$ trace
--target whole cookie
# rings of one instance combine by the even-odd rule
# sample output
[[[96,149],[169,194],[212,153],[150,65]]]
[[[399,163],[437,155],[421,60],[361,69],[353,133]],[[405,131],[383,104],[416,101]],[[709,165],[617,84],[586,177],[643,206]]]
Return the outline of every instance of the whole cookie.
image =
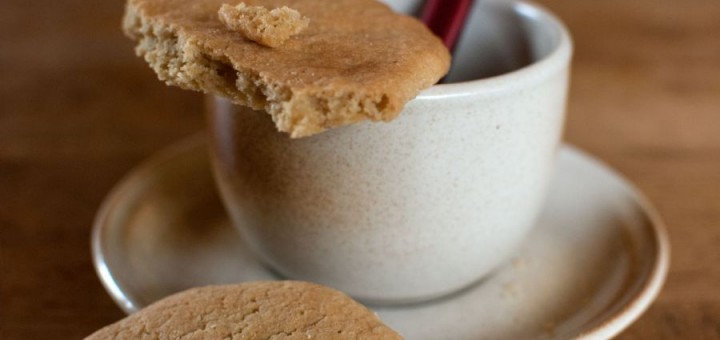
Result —
[[[223,4],[236,5],[240,0],[128,0],[123,25],[126,34],[138,42],[136,52],[146,60],[162,80],[171,85],[224,96],[238,104],[269,112],[278,129],[295,137],[308,136],[330,128],[365,120],[388,121],[396,117],[406,103],[424,89],[438,81],[448,71],[450,60],[449,53],[440,40],[416,19],[395,13],[387,6],[375,0],[243,0],[249,6],[262,6],[269,9],[288,6],[309,19],[308,27],[276,48],[263,46],[226,27],[218,18],[218,10]]]
[[[163,299],[128,317],[97,331],[85,339],[316,339],[402,339],[398,334],[383,324],[376,315],[341,292],[320,285],[295,281],[269,281],[223,286],[213,286],[191,289]]]

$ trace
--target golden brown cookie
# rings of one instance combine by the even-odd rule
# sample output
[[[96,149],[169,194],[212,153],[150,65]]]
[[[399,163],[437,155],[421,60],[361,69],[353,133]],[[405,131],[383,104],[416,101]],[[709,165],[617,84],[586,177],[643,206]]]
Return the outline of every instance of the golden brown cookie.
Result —
[[[295,281],[266,281],[224,286],[211,286],[192,289],[167,297],[124,319],[103,328],[86,338],[91,340],[98,339],[402,339],[399,335],[381,322],[376,315],[341,292],[320,285]]]
[[[394,13],[388,6],[374,0],[128,0],[123,25],[125,32],[138,42],[136,52],[146,60],[162,80],[168,84],[228,97],[235,103],[270,113],[278,129],[296,137],[308,136],[330,128],[349,124],[363,120],[388,121],[396,117],[406,103],[424,89],[438,81],[448,71],[450,60],[449,53],[440,40],[414,18]],[[223,3],[234,5],[241,3],[268,8],[291,7],[310,19],[310,25],[299,34],[291,37],[276,49],[262,46],[227,28],[218,18],[218,11]]]

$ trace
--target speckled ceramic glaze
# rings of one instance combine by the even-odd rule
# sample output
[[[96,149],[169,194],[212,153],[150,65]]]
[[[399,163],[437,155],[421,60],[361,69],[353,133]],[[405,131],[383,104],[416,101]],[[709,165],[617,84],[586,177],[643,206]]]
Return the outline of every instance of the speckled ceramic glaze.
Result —
[[[387,303],[417,301],[447,294],[479,280],[511,256],[528,233],[540,209],[563,126],[571,45],[569,36],[557,19],[538,7],[520,2],[485,0],[475,7],[459,46],[447,84],[433,86],[411,101],[397,119],[388,123],[363,123],[333,130],[308,138],[293,140],[276,131],[268,115],[231,105],[221,98],[208,97],[212,157],[222,198],[232,219],[250,247],[264,263],[285,277],[321,283],[344,291],[364,301]],[[416,3],[402,0],[392,4],[395,8],[410,11]]]

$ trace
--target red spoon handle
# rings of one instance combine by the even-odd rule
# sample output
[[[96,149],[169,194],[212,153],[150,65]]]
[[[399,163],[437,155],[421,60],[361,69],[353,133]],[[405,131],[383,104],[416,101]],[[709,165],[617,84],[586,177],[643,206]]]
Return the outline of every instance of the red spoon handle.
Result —
[[[426,0],[421,19],[428,27],[432,31],[441,38],[448,49],[452,51],[457,41],[473,2],[473,0]]]

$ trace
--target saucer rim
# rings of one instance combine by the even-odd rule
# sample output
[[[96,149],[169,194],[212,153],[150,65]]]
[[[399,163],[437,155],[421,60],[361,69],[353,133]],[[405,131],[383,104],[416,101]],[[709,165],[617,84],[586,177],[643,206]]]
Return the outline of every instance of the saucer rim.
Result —
[[[579,334],[576,338],[592,340],[612,338],[632,324],[647,310],[660,293],[668,273],[670,262],[670,241],[663,219],[651,202],[637,187],[609,165],[577,147],[564,142],[557,150],[564,149],[574,157],[581,158],[582,162],[590,164],[599,171],[617,179],[622,186],[621,190],[637,204],[639,210],[647,217],[653,240],[650,242],[654,245],[653,265],[642,286],[635,294],[630,296],[627,302],[619,308],[617,312],[608,315],[606,319]],[[120,179],[103,199],[93,222],[90,243],[94,268],[102,284],[114,302],[127,314],[131,314],[139,310],[131,293],[126,290],[108,267],[105,258],[104,234],[115,207],[124,201],[126,191],[130,190],[132,183],[148,174],[152,174],[156,168],[179,157],[206,143],[205,133],[198,133],[172,144],[151,155],[133,168]]]
[[[93,222],[90,240],[93,266],[102,284],[112,299],[124,313],[130,315],[139,310],[131,293],[121,287],[120,283],[115,277],[108,267],[105,258],[103,235],[108,229],[104,227],[110,218],[115,206],[121,203],[124,197],[123,193],[130,190],[131,185],[137,178],[141,178],[146,174],[152,174],[156,168],[165,163],[170,162],[201,144],[205,144],[206,140],[204,133],[197,133],[173,143],[150,155],[128,171],[112,188],[104,197]]]
[[[620,310],[589,330],[580,334],[577,338],[587,340],[600,340],[613,338],[632,324],[650,307],[661,291],[666,280],[670,265],[671,246],[666,225],[661,215],[648,198],[637,186],[607,163],[573,145],[565,143],[562,146],[598,169],[617,179],[622,186],[622,190],[634,201],[647,218],[652,232],[652,244],[656,250],[654,256],[655,261],[646,281],[634,296],[630,297],[628,301]]]

